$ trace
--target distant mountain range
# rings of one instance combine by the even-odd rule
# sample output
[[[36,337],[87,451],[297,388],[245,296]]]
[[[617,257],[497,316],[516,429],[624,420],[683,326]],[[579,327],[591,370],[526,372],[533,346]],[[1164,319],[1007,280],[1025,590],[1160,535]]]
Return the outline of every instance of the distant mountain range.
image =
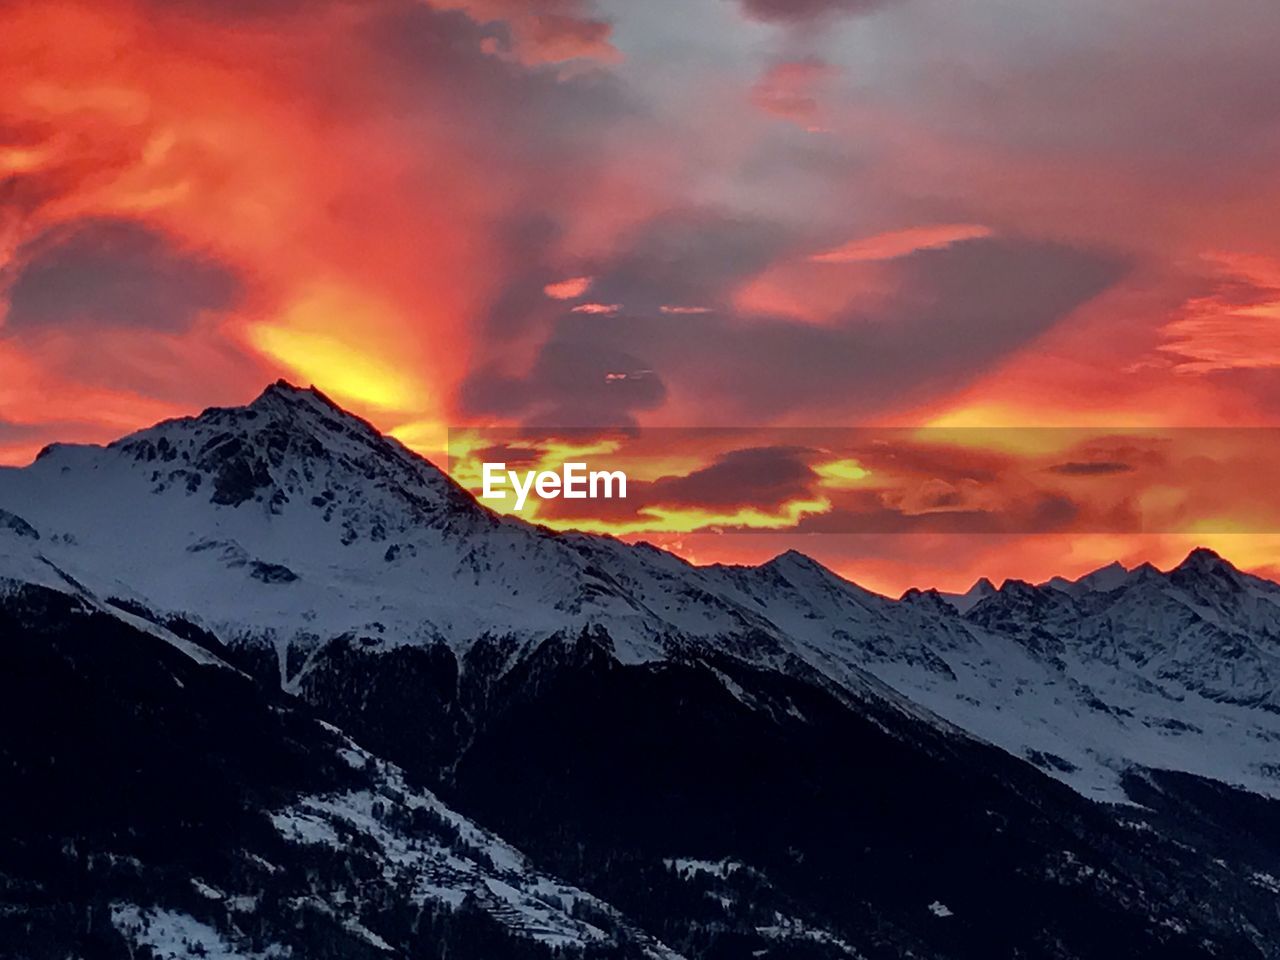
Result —
[[[0,823],[0,941],[19,957],[358,957],[1019,958],[1280,958],[1280,588],[1201,549],[1171,571],[1111,565],[1076,581],[979,583],[964,596],[912,590],[896,601],[862,589],[794,551],[757,567],[696,567],[653,547],[547,530],[488,512],[435,467],[322,396],[278,382],[251,404],[163,423],[104,447],[52,445],[29,468],[0,470],[0,788],[18,803]]]

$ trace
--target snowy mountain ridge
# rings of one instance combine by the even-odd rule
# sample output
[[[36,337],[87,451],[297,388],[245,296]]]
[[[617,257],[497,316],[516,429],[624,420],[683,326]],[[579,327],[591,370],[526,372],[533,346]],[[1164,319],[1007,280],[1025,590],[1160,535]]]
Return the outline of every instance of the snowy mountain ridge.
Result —
[[[1108,567],[1072,582],[979,584],[960,601],[932,591],[912,591],[897,601],[866,591],[794,551],[756,567],[697,567],[652,547],[581,534],[558,534],[488,512],[432,465],[319,394],[280,382],[250,404],[159,424],[104,447],[53,445],[28,468],[0,470],[0,579],[44,586],[188,620],[230,645],[264,645],[277,656],[283,688],[298,691],[314,653],[338,637],[356,638],[370,654],[404,645],[444,645],[461,654],[480,640],[498,640],[513,664],[549,639],[603,627],[620,663],[644,663],[713,650],[771,670],[815,672],[850,695],[895,699],[904,710],[931,713],[1032,762],[1090,797],[1123,801],[1122,776],[1133,765],[1193,772],[1280,797],[1280,767],[1272,760],[1280,735],[1280,586],[1242,573],[1208,551],[1197,551],[1173,571]]]

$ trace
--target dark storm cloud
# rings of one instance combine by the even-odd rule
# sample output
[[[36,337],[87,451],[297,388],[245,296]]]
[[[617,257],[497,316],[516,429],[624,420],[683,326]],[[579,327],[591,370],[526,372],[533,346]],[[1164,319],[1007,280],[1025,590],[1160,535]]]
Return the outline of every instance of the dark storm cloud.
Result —
[[[125,220],[103,219],[80,222],[39,237],[17,256],[19,268],[9,290],[9,306],[4,326],[10,333],[56,326],[137,327],[156,330],[180,330],[189,326],[203,311],[228,309],[236,304],[242,287],[236,274],[220,263],[180,248],[168,237],[148,227]]]
[[[1103,291],[1123,274],[1123,265],[1108,255],[1053,244],[1007,239],[978,240],[913,254],[890,265],[899,293],[881,310],[822,326],[734,316],[728,309],[691,317],[636,311],[623,294],[630,292],[645,305],[667,302],[728,303],[732,288],[769,258],[770,249],[787,243],[750,224],[740,236],[730,225],[695,233],[702,243],[689,244],[680,230],[665,248],[659,223],[653,233],[604,272],[593,297],[627,307],[617,318],[562,318],[528,377],[496,378],[486,369],[471,377],[462,397],[469,412],[527,417],[536,403],[545,424],[547,411],[589,415],[595,423],[630,423],[636,412],[659,402],[662,381],[680,384],[697,397],[708,425],[767,423],[781,415],[807,411],[824,419],[860,416],[885,406],[918,402],[965,385]],[[642,370],[638,380],[602,381],[610,370],[627,375]]]

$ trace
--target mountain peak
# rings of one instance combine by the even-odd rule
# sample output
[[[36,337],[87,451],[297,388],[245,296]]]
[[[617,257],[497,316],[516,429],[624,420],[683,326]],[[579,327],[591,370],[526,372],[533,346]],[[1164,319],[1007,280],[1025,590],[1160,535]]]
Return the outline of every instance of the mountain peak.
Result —
[[[965,593],[940,593],[941,598],[950,605],[956,612],[965,613],[979,602],[997,592],[996,587],[988,577],[984,576],[977,579]]]
[[[1155,565],[1148,561],[1145,561],[1132,569],[1130,573],[1130,581],[1136,583],[1156,583],[1163,582],[1165,576]]]
[[[847,595],[855,595],[865,602],[875,598],[879,600],[882,596],[841,575],[810,556],[795,549],[789,549],[754,568],[787,581],[802,590],[816,588],[843,592]]]
[[[308,403],[318,400],[334,410],[345,411],[314,385],[304,387],[292,383],[286,379],[280,378],[267,386],[249,406],[255,406],[281,399],[290,402],[304,402]]]
[[[944,596],[941,592],[934,588],[922,588],[912,587],[905,591],[899,599],[901,602],[922,607],[929,610],[944,613],[955,613],[956,609],[953,602]]]
[[[1119,561],[1115,560],[1106,565],[1095,570],[1085,576],[1093,576],[1098,574],[1111,573],[1127,573],[1128,569]]]
[[[1215,551],[1205,547],[1196,547],[1174,570],[1205,574],[1221,571],[1234,572],[1235,568]]]
[[[295,420],[299,414],[317,416],[329,420],[350,421],[372,431],[377,431],[371,424],[342,407],[313,385],[302,387],[280,378],[265,388],[253,401],[243,408],[233,408],[263,414],[283,415]]]
[[[435,466],[382,434],[373,424],[341,407],[314,386],[302,387],[281,379],[267,386],[252,402],[241,406],[207,408],[197,416],[165,421],[109,444],[108,448],[139,464],[156,492],[178,484],[192,493],[205,490],[213,503],[232,507],[254,500],[266,503],[275,514],[291,499],[314,503],[316,509],[333,516],[333,497],[367,498],[366,484],[403,491],[407,502],[422,498],[436,503],[442,496],[452,503],[462,499]]]
[[[278,378],[275,382],[264,388],[263,395],[275,393],[288,394],[301,394],[309,391],[319,393],[314,384],[304,388],[291,382],[284,378]]]
[[[1117,560],[1094,570],[1075,581],[1077,586],[1086,590],[1108,592],[1120,586],[1129,578],[1131,571]]]
[[[986,596],[996,592],[996,587],[989,577],[984,576],[977,579],[967,592],[967,595],[979,597]]]
[[[793,565],[809,567],[813,567],[820,566],[817,562],[807,555],[793,548],[787,550],[767,562],[772,565]]]
[[[304,387],[279,379],[268,385],[251,403],[241,406],[207,408],[195,417],[164,422],[133,437],[162,433],[190,436],[212,432],[220,442],[231,434],[279,453],[286,445],[315,455],[322,450],[339,451],[358,458],[373,454],[380,458],[403,450],[399,444],[387,438],[374,424],[343,407],[313,385]]]
[[[1031,582],[1018,578],[1006,578],[1002,583],[998,591],[999,593],[1014,596],[1032,596],[1038,593],[1037,588]]]
[[[765,562],[762,567],[767,569],[784,573],[789,571],[798,574],[817,574],[825,576],[835,576],[829,569],[813,558],[795,549],[789,549]]]

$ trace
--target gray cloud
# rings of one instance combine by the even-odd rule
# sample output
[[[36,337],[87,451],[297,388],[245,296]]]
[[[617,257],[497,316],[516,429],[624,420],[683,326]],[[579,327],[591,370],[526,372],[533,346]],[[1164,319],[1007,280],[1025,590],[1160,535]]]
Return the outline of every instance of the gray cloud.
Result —
[[[698,304],[724,307],[738,282],[761,271],[798,242],[795,232],[778,224],[748,217],[734,217],[699,209],[680,209],[667,212],[647,222],[628,239],[624,252],[611,263],[598,266],[591,297],[602,302],[625,304],[628,310],[640,313],[658,313],[662,304]]]
[[[699,400],[708,425],[767,423],[782,415],[806,411],[825,423],[836,417],[857,417],[888,405],[907,405],[960,387],[1032,340],[1122,277],[1125,266],[1107,254],[1018,239],[987,239],[916,253],[892,264],[900,295],[875,315],[852,315],[828,326],[734,316],[728,309],[692,317],[637,312],[606,318],[562,317],[528,378],[494,378],[490,369],[477,372],[463,392],[464,410],[528,417],[532,409],[548,424],[560,413],[576,412],[566,423],[626,423],[662,398],[661,381],[677,383]],[[724,305],[735,282],[754,273],[775,244],[758,225],[747,225],[740,236],[730,222],[696,234],[703,244],[675,244],[684,256],[652,258],[651,236],[634,257],[624,252],[600,280],[599,298],[632,306],[621,294],[632,291],[646,303],[698,301]],[[608,372],[652,371],[634,380],[601,382]]]
[[[488,367],[472,374],[463,386],[461,401],[471,412],[491,412],[520,418],[525,424],[564,427],[584,427],[630,425],[635,422],[635,412],[659,406],[666,397],[666,385],[637,355],[609,344],[596,335],[597,320],[575,316],[565,320],[552,341],[542,348],[532,370],[524,377],[506,377]]]
[[[101,219],[82,221],[38,238],[18,255],[19,270],[9,289],[9,305],[4,326],[10,333],[57,326],[136,327],[159,330],[185,329],[202,311],[227,309],[235,305],[242,289],[237,275],[223,264],[179,248],[170,238],[145,226],[127,220]]]
[[[801,23],[829,17],[855,15],[870,12],[884,5],[888,0],[741,0],[742,7],[749,17],[763,21],[786,23]]]
[[[44,436],[45,432],[44,425],[36,426],[14,423],[0,418],[0,442],[21,442]]]

